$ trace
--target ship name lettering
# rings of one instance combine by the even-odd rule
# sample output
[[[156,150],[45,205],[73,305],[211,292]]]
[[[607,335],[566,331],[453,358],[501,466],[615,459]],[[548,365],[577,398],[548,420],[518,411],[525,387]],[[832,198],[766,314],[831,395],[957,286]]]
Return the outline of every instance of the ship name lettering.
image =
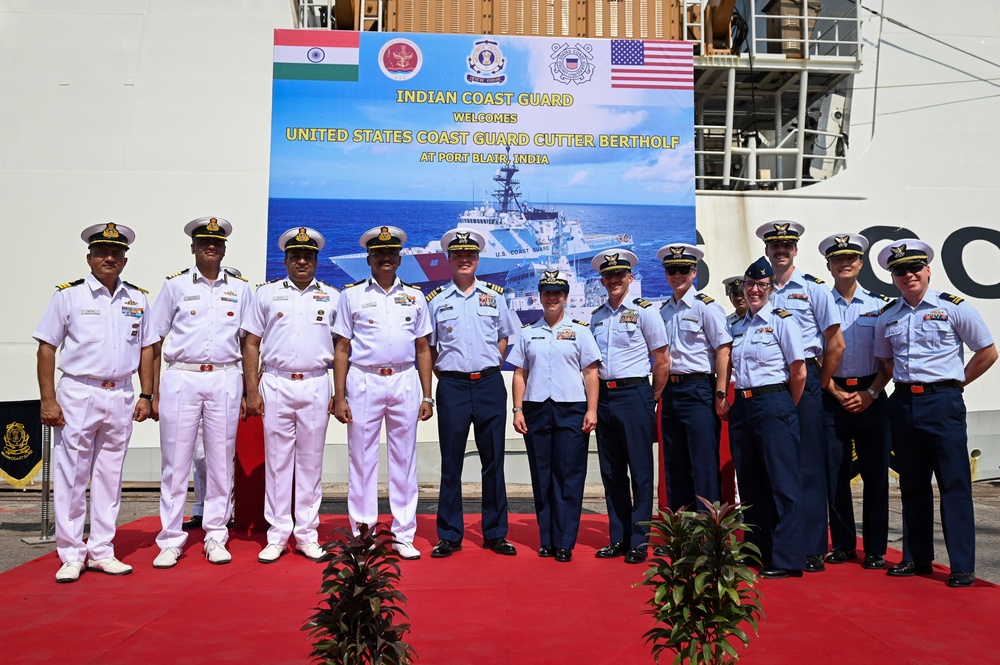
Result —
[[[680,136],[674,136],[642,135],[606,135],[602,134],[598,136],[599,147],[605,148],[676,149],[680,143]]]

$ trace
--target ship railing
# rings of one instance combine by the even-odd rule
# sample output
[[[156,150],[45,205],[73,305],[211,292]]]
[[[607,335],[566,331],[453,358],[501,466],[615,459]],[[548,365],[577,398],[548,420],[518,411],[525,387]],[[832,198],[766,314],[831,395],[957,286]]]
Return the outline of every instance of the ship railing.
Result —
[[[771,0],[762,2],[753,2],[754,13],[748,22],[750,53],[753,57],[800,59],[820,58],[825,59],[859,59],[861,50],[860,23],[856,5],[852,6],[841,15],[831,15],[821,14],[821,0]]]
[[[333,30],[337,29],[336,18],[336,8],[337,0],[290,0],[293,15],[298,28],[327,29]],[[350,0],[339,0],[343,2],[350,2]]]

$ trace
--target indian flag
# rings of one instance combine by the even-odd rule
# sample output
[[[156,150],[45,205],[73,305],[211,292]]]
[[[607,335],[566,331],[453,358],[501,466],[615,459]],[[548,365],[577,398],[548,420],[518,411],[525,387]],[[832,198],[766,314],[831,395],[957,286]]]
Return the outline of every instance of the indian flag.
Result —
[[[350,81],[358,81],[359,45],[359,32],[354,31],[308,30],[274,30],[274,52],[273,79],[297,80]]]

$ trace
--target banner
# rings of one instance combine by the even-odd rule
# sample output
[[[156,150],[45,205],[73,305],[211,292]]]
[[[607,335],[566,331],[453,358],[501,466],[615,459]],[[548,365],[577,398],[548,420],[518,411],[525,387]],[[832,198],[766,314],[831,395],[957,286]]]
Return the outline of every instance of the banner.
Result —
[[[297,30],[275,30],[267,275],[270,280],[287,274],[276,241],[283,231],[300,225],[315,228],[327,238],[316,277],[339,287],[371,276],[359,238],[369,227],[396,225],[409,235],[397,276],[426,289],[451,280],[450,268],[439,242],[443,232],[458,226],[474,228],[486,237],[477,276],[507,287],[508,301],[523,320],[533,321],[541,314],[535,287],[542,269],[560,268],[572,283],[568,312],[575,317],[601,303],[605,292],[590,265],[592,258],[615,248],[628,248],[641,258],[633,292],[654,300],[670,294],[655,251],[666,242],[695,242],[692,46],[687,42]]]
[[[0,450],[0,476],[17,489],[25,488],[42,469],[42,428],[39,399],[25,401],[0,403],[0,429],[3,433],[3,444]]]

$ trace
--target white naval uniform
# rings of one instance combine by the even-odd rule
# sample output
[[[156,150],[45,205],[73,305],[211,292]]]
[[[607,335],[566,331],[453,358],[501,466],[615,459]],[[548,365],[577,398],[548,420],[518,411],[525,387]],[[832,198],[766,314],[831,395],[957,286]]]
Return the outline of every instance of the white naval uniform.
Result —
[[[334,356],[332,329],[340,293],[334,287],[315,279],[301,292],[287,277],[258,287],[243,327],[246,332],[261,337],[260,359],[263,365],[259,388],[264,401],[265,479],[265,517],[270,525],[267,544],[283,548],[292,534],[298,547],[318,542],[319,509],[322,497],[322,462],[329,416],[331,385],[328,371]]]
[[[230,516],[234,452],[242,391],[240,329],[250,305],[251,291],[245,280],[222,271],[213,284],[192,268],[167,278],[152,310],[152,323],[158,336],[164,339],[163,356],[168,368],[161,375],[159,390],[159,419],[162,471],[160,504],[161,530],[156,539],[159,549],[183,548],[188,536],[182,527],[190,471],[200,427],[204,443],[206,476],[203,524],[207,543],[210,539],[225,545],[229,535],[226,525]]]
[[[53,480],[57,553],[63,562],[84,562],[87,557],[96,560],[114,557],[113,541],[120,504],[122,468],[133,425],[134,396],[132,378],[139,365],[141,350],[159,340],[146,316],[148,309],[145,293],[139,288],[119,280],[112,294],[91,274],[84,279],[61,288],[53,297],[33,336],[37,340],[60,348],[58,367],[63,374],[57,385],[56,396],[66,425],[53,428]],[[90,482],[91,504],[90,534],[86,545],[83,540],[88,479]]]
[[[400,542],[412,542],[416,531],[417,484],[416,479],[416,429],[421,401],[421,385],[415,365],[415,339],[431,334],[432,328],[424,297],[419,290],[398,280],[386,292],[371,278],[352,285],[343,292],[334,329],[334,333],[351,341],[351,362],[346,381],[346,396],[354,421],[348,425],[349,474],[348,507],[352,528],[356,530],[358,523],[374,524],[378,517],[378,452],[382,420],[386,422],[390,506],[394,519],[391,531]]]

